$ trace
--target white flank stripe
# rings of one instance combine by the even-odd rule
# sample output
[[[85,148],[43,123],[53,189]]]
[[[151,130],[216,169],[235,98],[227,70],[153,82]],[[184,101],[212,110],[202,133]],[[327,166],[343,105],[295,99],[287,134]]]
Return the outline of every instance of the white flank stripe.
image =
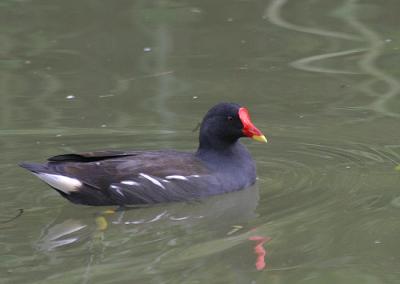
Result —
[[[188,177],[193,177],[198,178],[201,176],[199,175],[191,175]]]
[[[184,180],[188,180],[185,176],[177,175],[172,175],[164,177],[167,179],[171,179]]]
[[[39,174],[34,174],[39,178],[51,186],[67,194],[78,191],[82,184],[78,179],[72,178],[65,176],[53,174],[41,173],[37,173]]]
[[[143,173],[140,173],[139,175],[147,179],[153,183],[154,184],[164,189],[166,188],[156,179],[150,176]]]
[[[134,181],[129,180],[125,180],[120,182],[121,184],[130,185],[140,185],[140,184]]]
[[[119,189],[116,189],[117,193],[121,195],[122,196],[124,196],[123,191],[122,193],[121,189],[117,188]]]

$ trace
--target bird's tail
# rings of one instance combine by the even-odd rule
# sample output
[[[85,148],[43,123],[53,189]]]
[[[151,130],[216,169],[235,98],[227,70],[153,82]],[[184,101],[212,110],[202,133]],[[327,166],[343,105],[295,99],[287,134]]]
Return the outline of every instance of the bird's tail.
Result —
[[[27,162],[23,162],[19,164],[19,166],[32,172],[33,173],[37,173],[35,174],[42,173],[48,173],[49,171],[48,167],[44,164],[34,163]]]

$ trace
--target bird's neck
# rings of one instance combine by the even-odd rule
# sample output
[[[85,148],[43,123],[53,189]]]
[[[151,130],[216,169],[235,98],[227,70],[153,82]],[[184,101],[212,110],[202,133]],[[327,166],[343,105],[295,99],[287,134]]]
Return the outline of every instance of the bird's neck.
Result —
[[[251,158],[251,157],[245,146],[237,140],[232,143],[230,143],[214,140],[213,139],[212,144],[200,141],[199,147],[195,155],[202,160],[210,164],[219,164],[232,165],[233,163],[240,162],[244,159]]]
[[[210,136],[206,134],[202,134],[204,135],[200,135],[199,142],[198,152],[209,151],[215,151],[223,153],[224,152],[228,153],[236,148],[238,143],[238,139],[231,141],[224,139],[219,139],[218,137],[214,136]]]

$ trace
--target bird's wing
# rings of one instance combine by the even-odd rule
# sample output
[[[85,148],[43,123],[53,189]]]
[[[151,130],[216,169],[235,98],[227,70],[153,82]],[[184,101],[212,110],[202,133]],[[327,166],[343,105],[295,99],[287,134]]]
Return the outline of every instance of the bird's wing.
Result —
[[[141,153],[140,151],[130,151],[107,150],[103,151],[98,151],[79,153],[75,153],[58,155],[48,158],[48,161],[53,162],[92,162],[119,157],[134,156]]]
[[[52,157],[45,166],[47,174],[58,175],[75,179],[82,183],[81,187],[76,187],[66,197],[77,203],[90,204],[90,198],[102,192],[105,200],[109,200],[111,204],[139,204],[186,200],[206,196],[206,192],[216,188],[210,185],[218,186],[218,181],[210,173],[203,163],[192,154],[172,151],[136,152],[95,152],[80,154],[71,154]]]

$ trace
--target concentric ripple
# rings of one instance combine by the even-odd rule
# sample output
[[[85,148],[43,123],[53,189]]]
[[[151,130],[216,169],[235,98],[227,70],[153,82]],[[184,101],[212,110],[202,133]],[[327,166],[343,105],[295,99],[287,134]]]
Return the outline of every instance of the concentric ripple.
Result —
[[[339,143],[335,145],[310,143],[306,142],[296,143],[277,141],[271,148],[267,160],[258,161],[260,192],[265,194],[265,198],[261,198],[264,203],[262,207],[266,214],[279,213],[286,214],[288,209],[298,211],[308,207],[317,209],[323,207],[325,211],[330,206],[336,206],[345,204],[352,206],[363,204],[367,207],[378,199],[375,186],[379,186],[379,180],[386,183],[391,180],[395,181],[399,174],[394,170],[400,159],[399,149],[394,146],[374,146],[357,143]]]

